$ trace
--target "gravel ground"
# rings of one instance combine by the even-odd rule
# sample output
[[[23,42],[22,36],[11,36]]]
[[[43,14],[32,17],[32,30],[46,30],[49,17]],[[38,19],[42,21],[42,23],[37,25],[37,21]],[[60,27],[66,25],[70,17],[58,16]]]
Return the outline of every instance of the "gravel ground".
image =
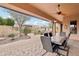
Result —
[[[13,42],[1,45],[0,46],[0,55],[3,56],[41,56],[46,52],[42,47],[39,36],[32,36],[32,38],[30,39],[24,40],[20,40]],[[51,54],[53,53],[46,53],[48,54],[45,54],[45,56],[48,55],[52,56],[50,55],[57,55],[55,53]],[[36,38],[37,38],[37,39],[36,40]]]
[[[30,39],[24,40],[20,40],[13,42],[5,44],[0,45],[0,56],[41,56],[46,52],[42,47],[41,41],[40,40],[40,36],[38,35],[32,35]],[[73,44],[70,44],[70,51],[69,55],[73,56],[74,54],[75,56],[78,55],[79,57],[79,45],[78,47],[79,43],[79,41],[72,41],[71,43]],[[49,52],[44,55],[45,56],[56,56],[56,54],[55,53],[51,53]],[[75,43],[74,44],[74,42],[75,42]],[[77,43],[78,43],[78,44],[77,44]]]

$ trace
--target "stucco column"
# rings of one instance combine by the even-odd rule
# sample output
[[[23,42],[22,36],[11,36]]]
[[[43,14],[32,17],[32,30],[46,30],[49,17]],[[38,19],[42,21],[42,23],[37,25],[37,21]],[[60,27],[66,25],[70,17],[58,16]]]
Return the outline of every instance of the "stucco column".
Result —
[[[63,24],[60,24],[60,32],[64,31],[63,30]]]
[[[53,35],[57,34],[56,33],[56,23],[54,22],[52,22],[52,26],[53,24],[52,29]]]

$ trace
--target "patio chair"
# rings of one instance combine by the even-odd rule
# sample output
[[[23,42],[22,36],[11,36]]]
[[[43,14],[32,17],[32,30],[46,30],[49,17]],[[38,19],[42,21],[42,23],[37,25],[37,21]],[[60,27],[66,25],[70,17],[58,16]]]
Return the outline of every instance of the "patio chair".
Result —
[[[51,38],[53,36],[52,32],[50,32],[48,33]]]
[[[69,46],[67,44],[69,38],[71,33],[69,33],[69,34],[64,40],[60,46],[60,44],[52,43],[51,41],[51,37],[45,36],[41,36],[41,40],[43,47],[44,50],[45,48],[46,52],[53,52],[58,53],[56,54],[60,56],[61,55],[65,56],[58,51],[61,50],[68,52],[66,54],[67,57],[69,53]]]
[[[42,36],[41,37],[41,41],[43,46],[43,50],[44,49],[48,52],[52,52],[52,47],[50,37]]]
[[[44,36],[48,37],[49,36],[48,33],[44,33]]]
[[[51,43],[51,38],[46,36],[41,36],[41,40],[43,47],[43,49],[47,50],[46,51],[45,55],[47,52],[52,52],[53,53],[54,52],[58,54],[56,55],[60,54],[56,51],[57,49],[54,51],[53,52],[53,47],[54,47]],[[44,54],[43,53],[43,55],[44,55]]]
[[[47,32],[49,33],[44,33],[44,36],[46,36],[49,37],[47,36],[52,37],[53,36],[52,32]]]
[[[58,51],[59,55],[63,55],[64,54],[60,54],[58,50],[62,50],[67,52],[66,55],[67,56],[68,56],[70,47],[69,48],[68,41],[68,40],[71,34],[71,31],[66,38],[64,40],[61,45],[56,44],[55,46],[57,50],[57,53]]]

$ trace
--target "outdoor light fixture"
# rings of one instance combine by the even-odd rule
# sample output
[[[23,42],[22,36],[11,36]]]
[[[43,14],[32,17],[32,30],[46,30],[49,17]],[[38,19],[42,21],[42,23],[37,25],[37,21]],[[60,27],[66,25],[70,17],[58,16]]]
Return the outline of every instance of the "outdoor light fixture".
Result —
[[[57,14],[59,15],[63,12],[60,11],[60,4],[58,4],[58,10]]]

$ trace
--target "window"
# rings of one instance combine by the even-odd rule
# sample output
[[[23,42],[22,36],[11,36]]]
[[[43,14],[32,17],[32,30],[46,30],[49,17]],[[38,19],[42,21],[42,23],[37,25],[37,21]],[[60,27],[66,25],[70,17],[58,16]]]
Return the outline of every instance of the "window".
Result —
[[[70,21],[70,32],[73,34],[77,34],[77,21]]]

